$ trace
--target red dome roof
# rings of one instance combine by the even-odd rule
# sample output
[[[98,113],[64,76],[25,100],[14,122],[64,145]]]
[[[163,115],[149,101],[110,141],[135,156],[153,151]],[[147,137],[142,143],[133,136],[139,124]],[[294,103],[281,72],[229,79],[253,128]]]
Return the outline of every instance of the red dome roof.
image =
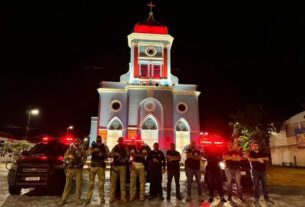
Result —
[[[159,23],[160,22],[155,21],[152,14],[151,13],[146,21],[137,23],[134,27],[134,32],[138,33],[142,33],[159,34],[168,34],[168,30],[167,26]]]

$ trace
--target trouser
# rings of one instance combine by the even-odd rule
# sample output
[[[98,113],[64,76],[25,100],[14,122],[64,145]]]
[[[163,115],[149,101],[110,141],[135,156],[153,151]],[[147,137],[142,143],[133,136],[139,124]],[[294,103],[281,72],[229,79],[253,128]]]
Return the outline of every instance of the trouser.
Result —
[[[240,198],[242,196],[241,187],[241,178],[240,169],[234,169],[226,168],[225,170],[227,181],[228,189],[227,194],[228,192],[228,197],[231,197],[232,195],[232,185],[233,177],[235,178],[235,182],[237,187],[237,193]]]
[[[153,168],[149,170],[150,189],[150,195],[153,196],[158,196],[162,197],[163,196],[162,183],[162,168],[159,169]]]
[[[121,196],[121,200],[126,200],[126,188],[125,190],[126,177],[127,167],[125,166],[112,166],[111,171],[111,185],[110,196],[110,200],[114,200],[116,192],[116,185],[118,177],[119,175],[120,183],[120,188]]]
[[[95,180],[96,175],[97,175],[99,182],[99,191],[100,199],[101,201],[105,201],[104,197],[104,193],[105,175],[105,168],[101,167],[91,167],[89,170],[89,187],[87,197],[88,200],[91,200],[93,193],[94,186]]]
[[[208,178],[207,179],[207,183],[209,190],[209,196],[214,196],[214,191],[217,190],[218,190],[220,196],[223,197],[224,193],[222,185],[221,172],[221,170],[219,169],[207,169],[206,173],[207,173]]]
[[[252,170],[252,174],[254,186],[254,195],[255,199],[259,199],[259,186],[261,182],[261,184],[264,197],[266,200],[269,199],[266,183],[266,173],[267,172],[263,171]]]
[[[189,168],[186,168],[187,178],[187,195],[190,199],[191,195],[191,191],[193,176],[195,175],[196,182],[197,184],[197,188],[198,196],[201,196],[202,195],[201,182],[200,184],[201,178],[201,174],[200,169],[197,170]]]
[[[66,170],[66,181],[63,194],[62,197],[62,202],[64,202],[66,201],[71,189],[73,179],[75,176],[76,182],[76,189],[77,199],[80,200],[81,198],[81,194],[82,176],[82,169],[79,169],[71,168]]]
[[[131,168],[130,185],[130,198],[133,199],[135,198],[136,192],[136,187],[137,177],[139,177],[140,187],[140,198],[141,200],[145,198],[145,184],[146,180],[145,175],[145,168],[140,168],[136,169],[133,165]]]
[[[176,197],[180,197],[181,196],[180,193],[180,182],[179,184],[180,176],[180,170],[178,169],[176,170],[172,169],[168,169],[167,174],[168,181],[167,184],[167,197],[170,197],[171,191],[171,186],[173,176],[175,180],[176,193]]]

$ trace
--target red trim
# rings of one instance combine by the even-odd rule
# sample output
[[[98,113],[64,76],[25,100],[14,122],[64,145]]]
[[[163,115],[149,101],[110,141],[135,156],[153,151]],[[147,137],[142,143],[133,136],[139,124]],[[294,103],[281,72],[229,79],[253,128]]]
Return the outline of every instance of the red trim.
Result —
[[[167,68],[168,62],[167,48],[164,48],[163,51],[163,63],[162,72],[162,76],[163,78],[167,78],[168,76],[168,71],[167,73],[168,66]]]
[[[139,24],[134,27],[134,32],[139,33],[143,33],[160,34],[168,34],[168,28],[165,26],[157,26],[147,25]]]
[[[139,77],[139,70],[138,55],[138,46],[135,46],[134,49],[134,75],[135,79],[137,77]]]

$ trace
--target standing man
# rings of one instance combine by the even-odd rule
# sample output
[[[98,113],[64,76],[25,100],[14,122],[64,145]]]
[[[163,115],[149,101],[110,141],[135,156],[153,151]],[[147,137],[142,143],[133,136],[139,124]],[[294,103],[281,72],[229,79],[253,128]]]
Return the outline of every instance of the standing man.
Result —
[[[145,158],[147,155],[147,150],[143,147],[141,142],[137,142],[135,148],[130,151],[130,154],[132,158],[131,170],[130,183],[130,201],[131,201],[135,200],[136,190],[136,185],[137,179],[139,176],[140,188],[140,200],[143,201],[145,200],[145,184],[146,180],[145,165]]]
[[[167,185],[167,198],[168,202],[170,200],[171,188],[172,179],[174,176],[175,181],[176,191],[176,197],[178,200],[182,200],[181,194],[180,191],[180,182],[179,184],[180,178],[180,166],[181,156],[179,152],[177,150],[176,152],[175,144],[173,143],[171,143],[170,148],[171,149],[166,152],[167,166],[167,176],[168,180]]]
[[[99,182],[99,188],[100,202],[101,204],[105,203],[104,193],[105,173],[106,164],[105,161],[109,156],[109,150],[107,146],[102,143],[102,139],[101,136],[97,136],[96,142],[93,142],[91,147],[89,149],[89,153],[91,156],[91,166],[89,169],[89,187],[87,196],[86,205],[90,203],[92,198],[95,180],[96,175],[97,175]]]
[[[191,197],[191,190],[193,177],[195,174],[195,180],[196,178],[198,196],[199,202],[203,202],[202,196],[201,181],[201,176],[200,165],[202,156],[200,151],[196,148],[196,142],[194,141],[192,141],[189,148],[187,149],[186,154],[187,159],[186,160],[185,167],[186,165],[187,183],[187,197],[186,201],[189,202],[192,200]]]
[[[150,182],[150,193],[149,200],[150,200],[158,196],[160,200],[164,200],[162,186],[162,176],[165,171],[165,157],[162,151],[159,150],[159,145],[158,143],[154,143],[153,147],[153,151],[150,152],[147,157],[146,161],[148,165],[149,178]]]
[[[206,180],[209,191],[209,202],[213,202],[214,198],[214,191],[217,190],[220,196],[220,201],[222,202],[226,202],[225,198],[224,197],[224,191],[222,185],[221,169],[219,165],[219,164],[222,160],[223,155],[222,152],[220,154],[219,151],[212,148],[207,148],[205,151],[205,157],[207,161],[206,172],[205,176],[207,176]]]
[[[228,200],[232,200],[232,186],[233,176],[235,179],[235,184],[236,182],[238,196],[241,201],[243,201],[243,199],[241,189],[241,179],[240,168],[241,160],[242,158],[241,153],[238,149],[236,145],[232,145],[232,142],[229,142],[227,143],[228,151],[224,153],[224,159],[226,164],[226,168],[225,171],[227,180],[228,190]]]
[[[64,190],[61,201],[59,205],[62,206],[66,203],[67,198],[70,192],[73,178],[75,177],[76,183],[76,190],[77,198],[76,202],[79,206],[81,203],[81,194],[82,176],[82,172],[83,166],[86,160],[86,155],[85,151],[82,146],[81,143],[80,139],[76,139],[72,145],[68,148],[64,156],[64,161],[67,168],[66,171],[66,181]]]
[[[127,201],[126,198],[126,191],[125,187],[126,179],[127,168],[129,164],[129,160],[130,158],[128,147],[124,144],[123,137],[119,137],[118,140],[118,144],[113,148],[111,152],[111,156],[113,159],[111,170],[111,184],[110,197],[110,201],[111,203],[115,201],[116,187],[117,179],[119,175],[120,182],[121,200],[125,202]]]
[[[269,197],[266,184],[266,163],[270,161],[266,153],[262,152],[259,148],[258,144],[254,141],[251,145],[251,150],[249,154],[248,160],[250,161],[252,170],[252,174],[254,186],[254,195],[255,199],[254,203],[256,204],[259,203],[259,188],[261,182],[261,184],[263,193],[265,201],[268,202],[272,202]]]

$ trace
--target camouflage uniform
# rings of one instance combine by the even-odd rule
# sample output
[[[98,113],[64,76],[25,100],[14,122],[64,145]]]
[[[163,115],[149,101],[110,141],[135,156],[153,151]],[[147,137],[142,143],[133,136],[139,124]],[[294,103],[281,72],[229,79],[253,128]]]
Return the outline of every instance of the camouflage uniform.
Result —
[[[126,145],[121,145],[121,147],[118,143],[112,150],[111,153],[113,160],[111,170],[111,183],[110,198],[110,202],[112,202],[115,200],[116,186],[118,176],[119,176],[120,182],[121,199],[122,201],[126,201],[126,188],[125,190],[126,177],[127,167],[129,163],[129,157],[130,159],[129,151]]]
[[[61,205],[63,205],[66,201],[71,189],[72,183],[73,178],[75,177],[76,183],[77,203],[80,204],[81,202],[81,192],[82,176],[82,172],[83,166],[86,160],[86,155],[85,151],[82,146],[76,147],[78,146],[72,145],[67,149],[67,150],[64,156],[64,159],[66,167],[66,181],[64,190],[61,201]]]
[[[107,146],[101,143],[94,143],[90,149],[89,148],[89,152],[91,155],[91,166],[89,169],[89,186],[86,203],[90,203],[90,202],[92,198],[95,180],[96,175],[97,175],[99,182],[99,189],[100,201],[101,203],[105,203],[104,193],[105,173],[106,164],[105,161],[109,156],[109,150]]]

